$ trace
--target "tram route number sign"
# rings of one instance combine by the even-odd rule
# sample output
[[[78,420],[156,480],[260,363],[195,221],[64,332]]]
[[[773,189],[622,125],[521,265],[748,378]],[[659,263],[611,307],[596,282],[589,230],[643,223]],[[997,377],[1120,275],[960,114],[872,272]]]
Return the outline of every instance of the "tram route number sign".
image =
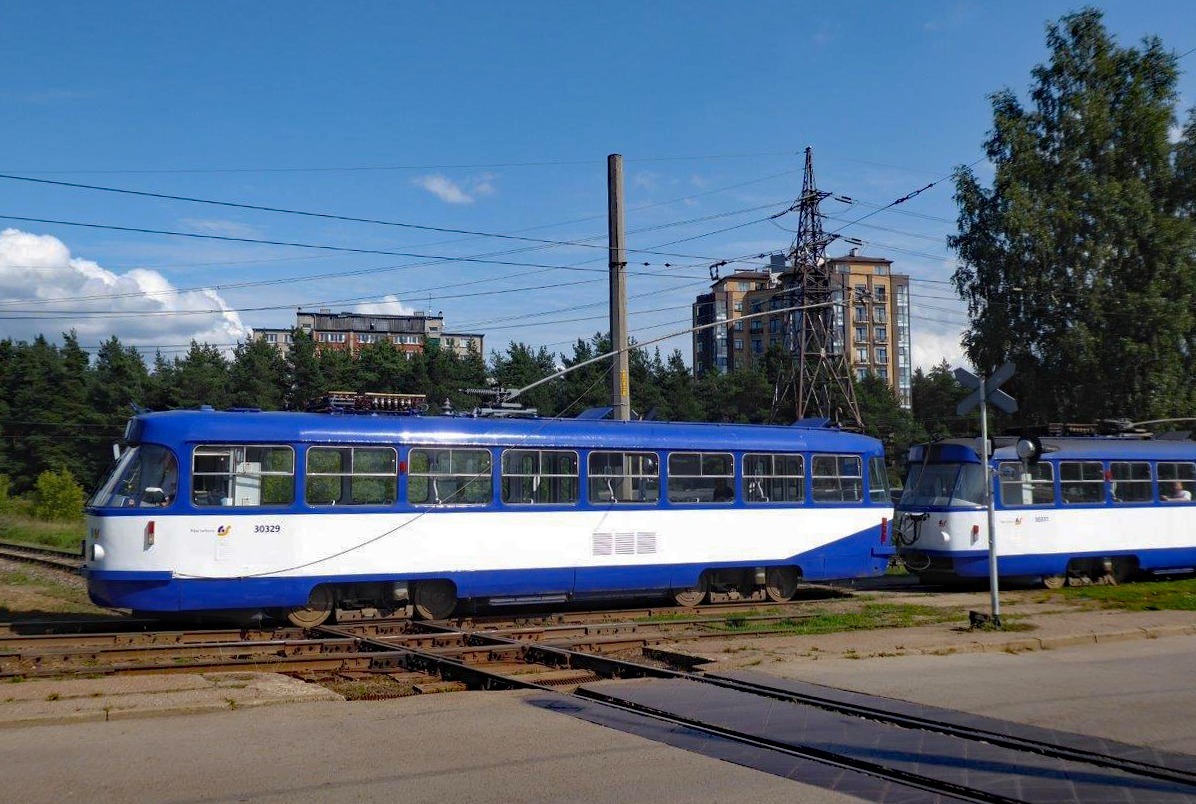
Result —
[[[1015,374],[1015,365],[1011,362],[1006,362],[982,383],[981,378],[962,368],[955,369],[954,374],[957,380],[966,387],[974,389],[972,393],[957,405],[957,415],[964,415],[984,401],[1009,415],[1016,412],[1018,408],[1016,400],[1001,390],[1000,386]],[[981,390],[983,384],[983,395]]]

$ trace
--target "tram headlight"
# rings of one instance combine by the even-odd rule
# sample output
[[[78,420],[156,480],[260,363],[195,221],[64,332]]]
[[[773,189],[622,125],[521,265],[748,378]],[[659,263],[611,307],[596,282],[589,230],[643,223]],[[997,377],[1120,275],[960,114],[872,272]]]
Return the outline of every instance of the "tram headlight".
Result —
[[[1018,438],[1015,448],[1016,453],[1021,460],[1032,465],[1038,461],[1043,451],[1042,445],[1039,439],[1034,436],[1027,436]]]

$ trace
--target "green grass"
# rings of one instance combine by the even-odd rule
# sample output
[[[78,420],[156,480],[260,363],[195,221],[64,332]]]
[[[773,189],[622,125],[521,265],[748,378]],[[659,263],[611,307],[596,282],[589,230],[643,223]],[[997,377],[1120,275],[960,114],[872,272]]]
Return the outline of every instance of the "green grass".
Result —
[[[12,510],[0,512],[0,540],[50,546],[77,552],[86,533],[84,519],[65,521],[45,521],[37,519],[22,510],[22,506],[15,504]]]
[[[962,611],[950,608],[890,603],[867,603],[857,611],[837,613],[816,611],[814,617],[799,619],[789,619],[776,622],[753,623],[746,620],[744,615],[737,615],[726,618],[722,623],[713,623],[707,626],[716,630],[722,630],[730,634],[745,634],[757,631],[776,631],[783,628],[783,634],[798,635],[814,635],[848,631],[917,626],[966,619]]]
[[[1091,600],[1105,607],[1139,611],[1178,610],[1196,611],[1196,578],[1170,581],[1145,581],[1114,586],[1091,586],[1066,588],[1053,593],[1070,599]]]
[[[687,620],[702,619],[708,615],[703,615],[700,611],[696,614],[689,612],[664,612],[652,615],[634,618],[631,622],[643,622],[647,623],[658,622],[689,621]],[[745,609],[742,613],[737,612],[734,617],[775,615],[780,613],[780,609],[775,607]]]

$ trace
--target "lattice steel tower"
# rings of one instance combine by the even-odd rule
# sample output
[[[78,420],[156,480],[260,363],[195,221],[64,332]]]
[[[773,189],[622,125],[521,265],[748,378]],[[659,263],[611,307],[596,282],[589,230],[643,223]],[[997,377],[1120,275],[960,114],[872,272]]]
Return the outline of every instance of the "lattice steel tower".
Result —
[[[798,231],[790,253],[790,267],[781,275],[783,307],[803,306],[809,309],[786,313],[785,328],[786,348],[792,358],[791,369],[778,377],[774,394],[773,415],[792,401],[798,419],[817,417],[828,418],[846,428],[862,430],[863,426],[847,361],[842,323],[846,315],[844,295],[849,290],[831,271],[825,254],[826,248],[837,236],[824,233],[818,205],[831,193],[817,191],[813,169],[812,148],[806,150],[802,193],[795,206],[799,213]]]

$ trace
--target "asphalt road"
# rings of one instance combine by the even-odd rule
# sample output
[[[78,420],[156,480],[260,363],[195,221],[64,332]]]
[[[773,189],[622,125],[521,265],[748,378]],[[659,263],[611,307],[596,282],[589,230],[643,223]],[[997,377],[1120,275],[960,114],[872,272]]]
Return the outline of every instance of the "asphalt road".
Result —
[[[523,693],[456,693],[377,702],[295,704],[207,714],[0,729],[0,753],[5,799],[25,802],[74,800],[201,802],[224,801],[281,802],[336,801],[439,802],[731,802],[781,800],[796,802],[845,801],[832,793],[597,726],[545,708],[546,695]],[[782,663],[756,670],[1179,751],[1196,753],[1196,637],[1176,637],[1013,654],[995,653]]]

